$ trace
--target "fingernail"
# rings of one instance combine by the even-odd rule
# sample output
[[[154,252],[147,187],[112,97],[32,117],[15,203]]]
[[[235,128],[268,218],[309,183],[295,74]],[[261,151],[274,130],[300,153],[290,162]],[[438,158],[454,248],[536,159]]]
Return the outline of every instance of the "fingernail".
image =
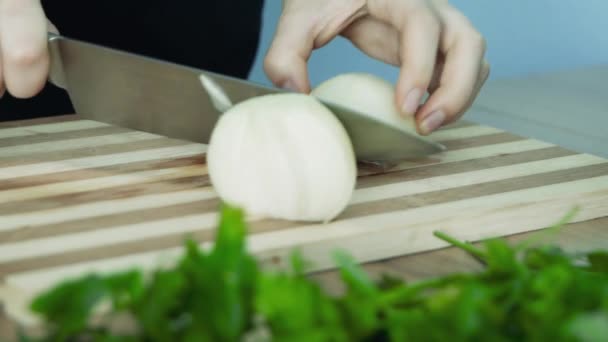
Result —
[[[406,115],[413,116],[417,110],[423,95],[422,91],[418,88],[413,88],[415,89],[410,90],[405,99],[403,103],[402,110]]]
[[[296,84],[291,80],[289,79],[283,83],[281,87],[284,89],[296,92],[298,91]]]
[[[429,134],[440,126],[444,121],[446,117],[444,113],[440,110],[436,110],[428,115],[421,123],[421,130],[423,134]]]

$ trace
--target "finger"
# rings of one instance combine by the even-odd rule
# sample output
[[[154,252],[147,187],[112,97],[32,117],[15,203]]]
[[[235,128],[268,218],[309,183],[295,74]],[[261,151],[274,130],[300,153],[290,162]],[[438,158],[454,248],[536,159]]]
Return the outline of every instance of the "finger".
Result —
[[[400,55],[399,51],[400,43],[399,32],[392,26],[380,20],[367,16],[352,23],[351,25],[341,32],[341,35],[350,41],[357,48],[369,56],[380,61],[396,66],[400,65]]]
[[[55,34],[59,34],[59,32],[57,28],[52,22],[47,19],[47,31]]]
[[[483,86],[487,80],[489,76],[490,71],[490,67],[488,62],[484,60],[482,64],[480,73],[474,90],[466,104],[458,113],[447,120],[444,124],[448,124],[453,122],[459,119],[473,104],[475,100],[479,94]]]
[[[395,2],[390,6],[386,5],[376,7],[372,5],[369,9],[371,15],[393,25],[401,33],[399,53],[401,64],[401,68],[396,90],[396,102],[404,115],[414,115],[422,98],[427,90],[433,76],[435,62],[439,47],[439,41],[441,28],[439,20],[433,11],[422,2],[417,6],[408,5],[413,2]]]
[[[27,98],[36,95],[44,86],[47,79],[49,67],[49,55],[47,49],[47,22],[42,8],[38,0],[2,0],[0,4],[0,48],[2,52],[2,67],[6,89],[14,96],[18,98]]]
[[[314,47],[314,36],[312,32],[312,25],[306,22],[305,17],[292,12],[281,16],[277,28],[274,38],[264,60],[264,69],[270,80],[277,86],[295,91],[306,92],[310,92],[310,83],[308,79],[307,62]]]
[[[455,32],[453,40],[447,39],[444,66],[437,89],[432,93],[417,115],[418,129],[421,134],[429,134],[440,126],[458,119],[466,109],[475,93],[483,67],[483,58],[486,50],[484,38],[463,18],[459,16],[457,21],[453,16],[446,21],[453,27],[445,29],[448,33]]]
[[[433,75],[427,91],[430,94],[434,92],[439,88],[441,79],[441,76],[443,73],[445,63],[445,59],[443,55],[439,54],[437,57],[437,59]]]

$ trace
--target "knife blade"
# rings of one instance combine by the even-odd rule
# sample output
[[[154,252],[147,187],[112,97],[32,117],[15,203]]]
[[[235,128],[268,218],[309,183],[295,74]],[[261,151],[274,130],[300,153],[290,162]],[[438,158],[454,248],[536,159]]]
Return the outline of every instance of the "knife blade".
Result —
[[[201,75],[208,77],[225,92],[234,104],[256,96],[283,93],[288,91],[216,73],[124,51],[56,34],[49,34],[49,47],[51,62],[50,81],[67,90],[77,114],[83,118],[173,138],[207,144],[216,123],[223,111],[214,105],[213,96],[201,84]],[[382,162],[421,157],[446,150],[444,146],[427,138],[388,125],[367,115],[327,101],[321,101],[343,124],[352,142],[358,160]]]

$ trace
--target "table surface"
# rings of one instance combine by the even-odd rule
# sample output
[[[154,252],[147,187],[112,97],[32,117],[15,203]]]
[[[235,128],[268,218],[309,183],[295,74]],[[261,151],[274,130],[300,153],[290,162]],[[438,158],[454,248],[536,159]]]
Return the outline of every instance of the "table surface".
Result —
[[[480,269],[479,263],[457,248],[450,247],[437,250],[388,259],[364,264],[363,266],[374,278],[383,274],[389,274],[413,281],[431,277],[439,276],[454,272],[475,271]],[[566,225],[558,235],[554,236],[554,242],[568,250],[575,251],[582,251],[608,247],[608,217],[604,217],[593,220]],[[605,97],[600,96],[590,97],[576,97],[577,91],[571,91],[572,97],[556,96],[552,101],[567,101],[569,105],[561,107],[568,109],[578,106],[595,106],[595,108],[604,108],[608,102]],[[342,290],[338,274],[334,271],[323,271],[311,275],[312,278],[317,280],[328,290],[335,293]],[[563,75],[560,81],[563,86],[569,84],[575,88],[583,82],[582,78],[588,78],[602,74],[601,72],[591,73],[586,69],[579,73],[571,72]],[[542,81],[542,77],[536,76],[529,79],[518,80],[524,89],[529,89],[524,85],[531,84],[538,86]],[[0,332],[9,332],[11,324],[0,314]],[[511,236],[506,239],[512,241],[520,241],[538,232],[531,232]],[[479,111],[488,106],[487,99],[481,99],[482,107],[473,107],[472,111]],[[546,76],[545,82],[554,84],[556,76],[552,74]],[[513,92],[513,99],[531,101],[530,96],[526,99],[519,99],[520,94]],[[545,88],[543,94],[544,98],[550,98]],[[53,121],[52,117],[44,120]],[[563,88],[558,93],[563,94]],[[551,108],[561,108],[555,105]],[[601,70],[608,70],[607,66]],[[491,82],[487,87],[492,87]],[[0,338],[4,337],[0,333]]]

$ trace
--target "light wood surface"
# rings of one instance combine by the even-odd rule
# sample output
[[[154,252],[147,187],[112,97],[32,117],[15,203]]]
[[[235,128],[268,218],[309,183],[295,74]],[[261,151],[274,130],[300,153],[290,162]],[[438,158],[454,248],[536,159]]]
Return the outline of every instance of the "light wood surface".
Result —
[[[180,253],[184,236],[191,235],[207,247],[213,238],[219,201],[208,180],[204,156],[205,146],[70,117],[7,123],[0,127],[0,299],[7,304],[8,313],[21,318],[23,306],[32,295],[66,277],[77,276],[90,271],[114,271],[128,267],[155,267]],[[256,217],[249,218],[250,228],[249,246],[265,267],[281,266],[287,254],[297,246],[318,272],[333,267],[332,250],[345,249],[360,262],[371,262],[438,249],[446,245],[431,234],[439,229],[458,238],[474,241],[489,237],[510,235],[540,229],[554,223],[576,204],[582,208],[574,221],[581,222],[608,216],[608,160],[592,155],[573,152],[543,141],[520,137],[494,128],[463,121],[439,131],[433,138],[447,145],[447,151],[425,159],[405,161],[384,173],[371,169],[361,169],[353,201],[336,221],[326,224],[309,224]],[[390,264],[380,263],[368,267],[384,269]]]
[[[608,65],[570,71],[489,82],[466,117],[480,123],[462,122],[434,134],[433,138],[447,145],[449,151],[427,159],[404,162],[386,174],[377,175],[378,170],[361,168],[356,192],[349,207],[337,221],[325,226],[252,218],[251,248],[266,266],[281,265],[284,255],[293,247],[300,247],[320,271],[312,275],[332,291],[340,291],[337,273],[331,270],[330,252],[337,248],[346,249],[358,259],[371,274],[389,273],[412,280],[454,272],[480,269],[476,262],[457,249],[447,248],[430,234],[438,228],[462,239],[473,240],[494,236],[508,236],[512,240],[522,239],[558,219],[573,205],[581,205],[583,210],[557,237],[557,242],[569,250],[585,250],[608,247],[608,160],[608,135],[604,132],[608,117],[608,102],[603,84],[608,73]],[[175,255],[185,234],[191,233],[205,245],[212,239],[217,199],[207,178],[204,158],[205,146],[132,131],[70,116],[1,124],[0,132],[0,300],[22,303],[36,291],[63,277],[91,270],[109,271],[133,265],[152,267],[162,261],[161,255]]]
[[[482,269],[481,265],[467,254],[456,247],[446,247],[441,249],[388,258],[384,260],[369,262],[362,265],[365,270],[373,279],[377,280],[384,274],[395,276],[410,282],[461,272],[475,272]],[[550,234],[543,236],[542,242],[554,244],[569,252],[578,253],[608,248],[608,217],[564,225],[556,234]],[[338,273],[334,270],[314,272],[310,277],[320,283],[324,289],[333,294],[339,294],[344,290]],[[535,238],[538,231],[515,234],[505,237],[510,243],[516,243],[531,238]]]

